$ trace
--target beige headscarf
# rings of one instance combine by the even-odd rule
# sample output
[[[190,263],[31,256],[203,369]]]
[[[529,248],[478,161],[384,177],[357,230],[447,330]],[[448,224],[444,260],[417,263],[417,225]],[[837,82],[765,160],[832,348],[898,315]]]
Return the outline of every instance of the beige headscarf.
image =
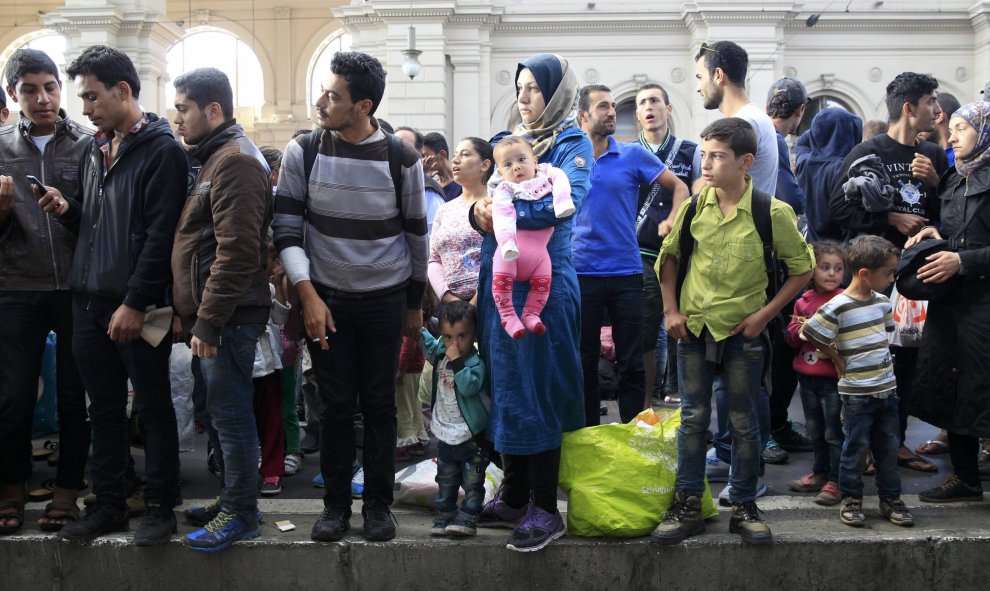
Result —
[[[513,134],[527,138],[532,144],[535,155],[540,158],[554,146],[557,136],[565,130],[576,126],[578,93],[580,88],[576,75],[566,59],[556,54],[537,54],[518,65],[516,79],[523,69],[529,69],[534,75],[544,96],[551,95],[542,114],[530,124],[520,123],[513,129]],[[518,103],[513,108],[512,119],[519,121]],[[559,82],[555,88],[544,88],[543,83],[550,87],[559,75]]]

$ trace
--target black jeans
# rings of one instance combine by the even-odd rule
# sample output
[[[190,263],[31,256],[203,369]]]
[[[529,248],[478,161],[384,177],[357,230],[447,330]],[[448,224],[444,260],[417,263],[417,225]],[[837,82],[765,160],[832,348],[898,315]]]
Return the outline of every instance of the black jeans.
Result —
[[[894,358],[894,372],[897,383],[898,396],[900,401],[898,410],[899,416],[899,430],[898,438],[901,446],[905,446],[907,424],[913,397],[914,380],[918,361],[918,348],[910,347],[894,347],[890,348]]]
[[[535,505],[550,513],[556,513],[558,480],[561,452],[561,447],[535,454],[523,456],[502,454],[504,473],[502,493],[505,502],[515,508],[523,507],[529,502],[531,495]]]
[[[90,429],[87,419],[85,393],[72,352],[72,293],[65,291],[42,291],[20,292],[0,292],[0,405],[0,484],[15,484],[27,481],[32,472],[31,448],[33,416],[47,335],[51,331],[56,332],[56,389],[60,447],[56,487],[77,489],[81,486],[90,444]]]
[[[90,397],[90,411],[93,433],[93,453],[90,472],[97,501],[123,510],[126,506],[126,494],[124,482],[130,455],[129,420],[126,412],[129,378],[135,391],[133,404],[139,419],[145,446],[146,501],[156,501],[170,508],[178,498],[178,441],[176,419],[171,397],[169,366],[172,340],[170,330],[157,348],[140,339],[127,343],[112,342],[107,333],[110,319],[119,304],[94,296],[76,294],[74,298],[74,334],[73,349],[82,379]]]
[[[981,487],[978,462],[980,446],[979,437],[958,434],[950,430],[948,434],[948,441],[950,452],[950,458],[953,471],[963,482],[972,487]]]
[[[308,341],[322,407],[320,422],[320,467],[326,483],[324,502],[325,507],[342,508],[351,506],[351,488],[352,466],[356,455],[353,417],[355,406],[359,404],[364,419],[364,441],[363,454],[365,477],[364,502],[375,501],[391,505],[393,498],[396,434],[395,378],[406,310],[406,294],[404,290],[384,295],[365,298],[347,297],[352,294],[333,293],[321,288],[319,292],[332,313],[336,331],[328,334],[329,349],[325,351],[316,343]]]
[[[776,324],[772,324],[768,327],[771,332],[771,378],[772,390],[769,402],[770,412],[770,425],[771,433],[780,431],[788,427],[788,410],[798,385],[797,375],[793,368],[793,360],[797,351],[785,341],[782,330]],[[789,303],[780,313],[788,322],[793,314],[793,303]]]
[[[621,422],[628,422],[644,409],[645,391],[645,373],[642,356],[642,334],[644,299],[642,273],[627,276],[605,277],[578,275],[581,294],[581,357],[584,380],[584,393],[586,425],[600,425],[600,397],[598,379],[598,364],[601,348],[600,333],[606,311],[610,320],[618,365],[618,399]]]

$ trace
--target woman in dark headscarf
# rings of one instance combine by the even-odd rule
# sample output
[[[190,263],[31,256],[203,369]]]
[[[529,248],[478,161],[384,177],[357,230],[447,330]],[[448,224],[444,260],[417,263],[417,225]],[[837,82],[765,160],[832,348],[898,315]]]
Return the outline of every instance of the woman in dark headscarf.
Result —
[[[956,275],[959,279],[953,292],[944,299],[929,302],[919,354],[912,413],[920,419],[947,430],[953,473],[940,485],[919,495],[920,501],[945,502],[980,500],[983,494],[978,471],[979,437],[990,437],[990,349],[986,345],[990,329],[990,232],[990,178],[990,102],[977,101],[963,106],[952,115],[949,125],[951,132],[949,143],[955,154],[955,167],[943,179],[940,191],[942,230],[926,227],[907,241],[908,247],[926,238],[952,237],[969,221],[957,247],[929,256],[928,263],[919,269],[918,277],[926,282],[941,283]]]
[[[537,551],[564,534],[564,525],[555,505],[562,433],[584,426],[582,373],[579,352],[579,289],[571,257],[571,227],[574,216],[562,219],[555,218],[551,196],[538,201],[516,201],[518,229],[555,228],[548,247],[553,270],[550,295],[541,317],[547,329],[545,336],[512,340],[503,328],[492,297],[492,258],[497,244],[491,230],[491,199],[473,208],[474,224],[486,232],[482,248],[478,309],[478,338],[480,350],[490,369],[492,403],[487,435],[502,456],[505,478],[501,490],[480,515],[478,525],[514,527],[508,543],[509,550]],[[579,208],[589,188],[593,159],[591,143],[575,122],[579,81],[566,59],[552,54],[538,54],[519,64],[516,75],[517,99],[514,115],[522,121],[510,133],[528,138],[540,163],[548,163],[563,170],[568,176],[575,206]],[[515,307],[520,310],[530,287],[526,282],[517,282],[513,290]]]
[[[842,235],[841,231],[830,224],[829,199],[843,160],[862,139],[862,120],[844,109],[828,108],[816,114],[809,129],[801,135],[795,146],[796,178],[804,192],[806,200],[805,213],[807,218],[808,242]]]

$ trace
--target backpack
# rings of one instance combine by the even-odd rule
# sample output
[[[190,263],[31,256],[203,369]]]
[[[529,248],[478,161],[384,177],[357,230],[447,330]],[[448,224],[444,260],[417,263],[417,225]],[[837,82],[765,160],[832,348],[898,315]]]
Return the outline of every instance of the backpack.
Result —
[[[752,204],[754,223],[763,244],[763,252],[768,281],[766,290],[767,302],[772,300],[788,277],[786,266],[777,258],[773,246],[773,236],[770,209],[772,197],[754,187],[752,191]],[[677,280],[676,296],[679,302],[682,289],[690,264],[690,260],[696,243],[690,231],[690,226],[697,211],[698,194],[691,198],[682,223],[680,238],[680,251]],[[787,323],[780,312],[769,324],[777,323],[776,329],[769,332],[774,338],[780,331],[786,329]]]
[[[402,201],[401,197],[402,189],[402,157],[403,147],[402,140],[392,134],[385,132],[387,144],[389,168],[394,188],[397,208],[402,215]],[[308,196],[308,183],[317,156],[319,144],[322,137],[323,129],[318,127],[310,132],[303,143],[304,155],[304,172]]]

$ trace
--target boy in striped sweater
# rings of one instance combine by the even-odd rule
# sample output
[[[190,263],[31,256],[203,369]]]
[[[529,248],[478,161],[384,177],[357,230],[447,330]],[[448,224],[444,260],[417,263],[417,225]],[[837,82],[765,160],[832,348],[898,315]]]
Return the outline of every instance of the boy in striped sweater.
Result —
[[[840,459],[839,482],[842,498],[840,520],[847,525],[860,528],[866,523],[862,505],[863,489],[862,474],[866,467],[867,451],[872,451],[876,469],[876,482],[879,498],[879,513],[893,524],[906,527],[914,526],[913,516],[900,498],[901,488],[896,455],[899,444],[898,396],[887,334],[895,329],[891,301],[881,293],[893,283],[898,254],[897,248],[887,240],[876,236],[864,236],[849,246],[846,262],[852,273],[852,280],[848,288],[825,304],[803,326],[802,335],[833,362],[839,376],[838,389],[843,401],[843,413],[847,435]]]

